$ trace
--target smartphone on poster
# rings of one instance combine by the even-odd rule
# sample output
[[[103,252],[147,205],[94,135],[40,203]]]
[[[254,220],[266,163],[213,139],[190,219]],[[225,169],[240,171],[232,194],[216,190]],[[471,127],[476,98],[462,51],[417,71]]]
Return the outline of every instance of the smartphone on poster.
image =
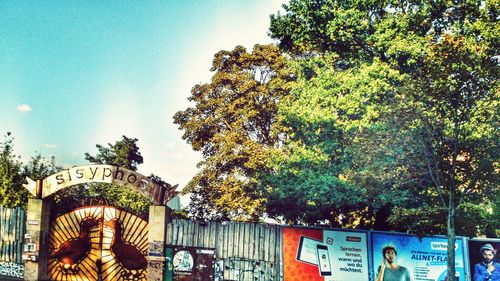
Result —
[[[332,272],[331,271],[331,267],[328,250],[328,247],[324,245],[318,245],[317,244],[318,264],[321,277],[322,276],[331,276]]]

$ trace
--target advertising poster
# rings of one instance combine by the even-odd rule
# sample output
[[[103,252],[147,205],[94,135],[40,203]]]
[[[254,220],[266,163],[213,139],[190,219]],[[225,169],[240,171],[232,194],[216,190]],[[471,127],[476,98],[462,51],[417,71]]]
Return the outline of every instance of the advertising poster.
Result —
[[[395,257],[393,262],[402,267],[398,273],[388,272],[391,274],[409,276],[410,280],[417,281],[445,281],[446,277],[447,259],[447,242],[446,238],[436,237],[426,237],[420,238],[413,236],[403,234],[383,233],[372,233],[373,266],[375,280],[378,275],[380,267],[383,261],[388,265],[388,261],[383,259],[383,254],[382,252],[385,247],[392,247],[395,251]],[[462,240],[456,240],[455,248],[456,258],[456,281],[465,281],[464,260],[463,249],[464,249]]]
[[[284,273],[284,281],[350,281],[354,280],[359,281],[369,281],[369,273],[367,243],[367,234],[364,232],[353,232],[337,230],[329,230],[285,227],[283,230],[283,251]]]
[[[489,274],[485,272],[487,268],[486,264],[492,263],[495,268],[491,277],[491,281],[500,281],[500,258],[499,254],[500,246],[500,239],[473,239],[468,241],[469,263],[471,275],[471,280],[475,281],[479,280],[483,281]],[[483,258],[483,250],[488,251],[487,255]],[[491,262],[489,259],[491,256]]]

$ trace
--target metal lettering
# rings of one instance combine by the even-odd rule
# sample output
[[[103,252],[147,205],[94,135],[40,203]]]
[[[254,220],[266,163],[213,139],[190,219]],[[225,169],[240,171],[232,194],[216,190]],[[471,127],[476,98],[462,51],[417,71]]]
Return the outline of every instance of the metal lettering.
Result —
[[[169,185],[164,187],[156,183],[150,178],[128,169],[110,165],[98,164],[94,165],[73,167],[63,172],[54,174],[43,179],[43,188],[41,197],[45,198],[62,189],[79,184],[84,184],[90,182],[113,183],[131,188],[152,202],[159,205],[163,205],[176,195],[175,188]],[[38,197],[36,182],[28,178],[28,184],[23,185],[34,195]]]
[[[102,180],[103,180],[107,177],[111,176],[112,174],[112,172],[110,168],[105,167],[104,169],[103,167],[103,171]],[[106,174],[106,171],[109,171],[109,174]]]
[[[95,169],[95,171],[92,171],[92,167],[89,167],[90,170],[92,174],[92,176],[91,180],[93,180],[97,172],[98,168],[97,166]]]

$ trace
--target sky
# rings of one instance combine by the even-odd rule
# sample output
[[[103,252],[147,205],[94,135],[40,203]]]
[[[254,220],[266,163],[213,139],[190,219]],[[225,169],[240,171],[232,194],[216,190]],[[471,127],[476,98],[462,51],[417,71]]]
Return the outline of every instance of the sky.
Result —
[[[14,151],[25,164],[38,152],[45,157],[55,156],[57,164],[66,168],[88,164],[84,158],[85,151],[95,156],[97,152],[95,145],[113,143],[125,136],[138,139],[138,145],[145,162],[139,166],[139,172],[145,175],[153,173],[160,176],[169,183],[184,186],[196,173],[196,163],[202,159],[200,152],[194,152],[182,138],[182,133],[173,122],[174,113],[192,106],[187,99],[193,86],[199,83],[208,82],[213,73],[209,72],[214,54],[221,50],[231,50],[239,44],[251,50],[254,44],[272,43],[268,36],[269,16],[280,10],[284,0],[165,0],[161,1],[1,1],[0,7],[0,142],[9,131],[14,138]]]

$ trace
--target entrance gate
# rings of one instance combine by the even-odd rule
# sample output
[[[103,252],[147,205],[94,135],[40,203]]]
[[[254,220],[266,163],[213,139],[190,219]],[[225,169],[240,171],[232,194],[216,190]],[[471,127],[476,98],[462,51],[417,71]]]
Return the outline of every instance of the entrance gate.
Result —
[[[55,218],[50,224],[49,243],[48,278],[52,280],[77,281],[84,280],[95,281],[134,280],[141,281],[146,280],[147,276],[148,223],[139,217],[124,211],[108,206],[93,206],[80,208]]]
[[[76,166],[36,181],[27,178],[28,183],[23,186],[36,197],[29,199],[26,218],[27,222],[25,239],[29,241],[29,247],[24,247],[23,256],[25,268],[25,279],[30,280],[139,280],[161,281],[164,273],[164,253],[165,227],[172,217],[166,203],[178,194],[176,187],[163,182],[158,183],[152,178],[121,167],[102,164],[84,166]],[[79,209],[59,217],[52,222],[49,221],[51,206],[46,198],[60,190],[71,186],[95,182],[116,184],[130,189],[146,198],[153,204],[149,206],[149,228],[148,223],[135,216],[111,207],[90,207]]]

